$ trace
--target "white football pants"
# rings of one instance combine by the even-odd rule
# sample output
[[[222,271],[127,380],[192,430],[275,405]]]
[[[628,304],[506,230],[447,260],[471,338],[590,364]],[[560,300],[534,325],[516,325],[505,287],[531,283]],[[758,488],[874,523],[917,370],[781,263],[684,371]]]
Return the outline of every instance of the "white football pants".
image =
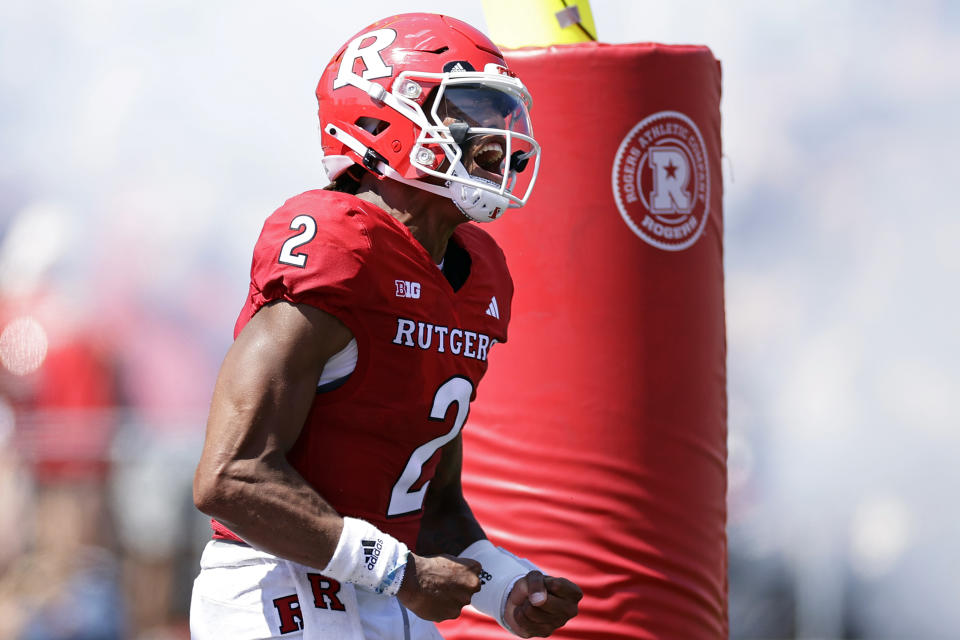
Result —
[[[443,640],[434,624],[420,618],[402,606],[396,597],[387,597],[357,588],[353,584],[332,582],[314,569],[276,557],[243,544],[212,539],[206,546],[201,559],[201,571],[194,582],[190,614],[191,636],[193,640],[257,640],[290,638],[300,640]]]

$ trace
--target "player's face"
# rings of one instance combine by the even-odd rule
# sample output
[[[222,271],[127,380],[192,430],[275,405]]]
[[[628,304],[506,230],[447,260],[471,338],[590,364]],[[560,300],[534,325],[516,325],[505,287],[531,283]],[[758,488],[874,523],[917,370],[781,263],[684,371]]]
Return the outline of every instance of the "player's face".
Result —
[[[532,150],[530,144],[514,136],[507,137],[502,131],[530,136],[530,129],[526,108],[519,98],[508,93],[479,85],[454,85],[446,88],[437,109],[438,118],[446,126],[457,123],[465,123],[469,128],[460,146],[463,152],[462,164],[472,176],[481,178],[500,185],[506,170],[512,173],[518,171],[517,161]],[[508,168],[508,161],[512,155],[514,159]]]

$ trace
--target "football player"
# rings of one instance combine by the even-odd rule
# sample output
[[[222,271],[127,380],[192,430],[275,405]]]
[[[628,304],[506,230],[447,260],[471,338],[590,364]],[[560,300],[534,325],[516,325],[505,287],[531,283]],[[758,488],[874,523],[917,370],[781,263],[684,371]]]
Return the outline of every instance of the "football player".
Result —
[[[191,605],[191,631],[194,638],[440,639],[433,621],[455,618],[469,602],[519,637],[548,636],[575,615],[582,592],[571,580],[542,574],[533,564],[489,543],[461,492],[462,429],[492,348],[506,340],[513,286],[502,252],[492,238],[473,222],[488,222],[527,202],[539,167],[539,150],[529,121],[530,95],[492,42],[469,24],[441,15],[407,14],[387,18],[362,30],[334,55],[316,89],[328,187],[291,198],[267,219],[254,251],[249,292],[216,384],[194,490],[196,507],[213,517],[214,539],[205,547]]]

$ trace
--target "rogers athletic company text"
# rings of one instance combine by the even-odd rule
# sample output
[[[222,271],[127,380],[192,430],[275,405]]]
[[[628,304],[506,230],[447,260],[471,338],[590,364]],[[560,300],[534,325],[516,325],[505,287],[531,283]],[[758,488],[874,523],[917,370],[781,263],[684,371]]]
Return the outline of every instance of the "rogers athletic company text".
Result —
[[[435,350],[439,353],[444,353],[448,351],[453,354],[486,362],[489,350],[497,341],[486,334],[467,330],[459,328],[455,328],[402,318],[397,318],[397,331],[392,343],[399,345],[426,350]]]

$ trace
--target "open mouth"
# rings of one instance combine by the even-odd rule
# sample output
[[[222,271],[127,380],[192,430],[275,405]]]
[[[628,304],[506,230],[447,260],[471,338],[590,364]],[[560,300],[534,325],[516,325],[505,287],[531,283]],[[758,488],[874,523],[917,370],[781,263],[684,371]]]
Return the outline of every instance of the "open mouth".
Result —
[[[498,179],[502,176],[502,161],[505,154],[503,145],[501,141],[487,137],[476,144],[472,146],[471,152],[469,158],[475,166],[483,171],[493,175]]]

